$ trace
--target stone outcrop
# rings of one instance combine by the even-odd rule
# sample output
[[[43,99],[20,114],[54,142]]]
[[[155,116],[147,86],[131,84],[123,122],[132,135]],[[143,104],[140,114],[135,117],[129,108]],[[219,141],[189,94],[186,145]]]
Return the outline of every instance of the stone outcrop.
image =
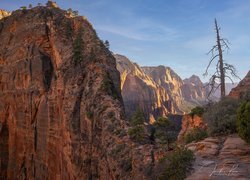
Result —
[[[139,150],[135,144],[131,142],[127,135],[127,124],[124,118],[124,113],[120,90],[120,82],[119,73],[116,68],[115,59],[109,51],[98,38],[90,23],[84,17],[71,17],[67,12],[52,6],[41,6],[26,10],[13,11],[12,15],[0,20],[0,135],[0,179],[145,179],[144,168],[152,162],[152,145],[145,145]]]
[[[192,131],[193,129],[198,128],[205,129],[206,127],[206,126],[203,121],[202,118],[196,115],[195,114],[192,118],[192,116],[188,114],[187,114],[183,116],[182,121],[182,126],[178,136],[178,141],[180,141],[181,142],[185,136],[186,135]]]
[[[233,88],[229,94],[229,96],[235,98],[239,98],[247,92],[249,93],[250,91],[250,70],[245,77],[240,82],[237,86],[238,87]]]
[[[226,137],[216,137],[212,138],[212,137],[207,138],[202,141],[195,143],[188,144],[187,147],[195,153],[196,160],[193,166],[194,170],[192,174],[187,178],[188,180],[211,179],[221,180],[234,179],[250,179],[250,145],[240,138],[238,135],[234,134]]]

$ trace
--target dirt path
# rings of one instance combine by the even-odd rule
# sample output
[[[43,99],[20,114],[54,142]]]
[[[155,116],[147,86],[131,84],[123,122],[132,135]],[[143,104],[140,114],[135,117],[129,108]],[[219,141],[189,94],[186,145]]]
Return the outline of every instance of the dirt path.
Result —
[[[194,170],[191,175],[186,180],[205,180],[209,179],[216,180],[233,180],[237,179],[244,180],[250,180],[250,145],[245,142],[235,134],[230,136],[224,137],[218,137],[214,138],[210,137],[202,141],[195,143],[188,144],[187,147],[195,153],[196,159],[193,166]]]

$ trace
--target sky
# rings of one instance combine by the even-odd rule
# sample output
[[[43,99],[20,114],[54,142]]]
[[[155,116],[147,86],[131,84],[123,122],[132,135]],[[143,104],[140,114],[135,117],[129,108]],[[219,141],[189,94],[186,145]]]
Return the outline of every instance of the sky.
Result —
[[[227,63],[233,64],[236,68],[240,77],[243,78],[250,69],[250,0],[148,0],[72,0],[68,1],[62,0],[56,0],[57,4],[64,9],[72,8],[79,11],[79,15],[85,16],[92,24],[96,30],[99,37],[110,42],[110,50],[115,53],[125,55],[131,60],[142,66],[155,66],[162,65],[171,67],[183,79],[189,77],[194,74],[200,76],[202,81],[209,79],[202,76],[211,57],[207,53],[216,42],[216,38],[214,28],[214,19],[216,18],[220,27],[221,37],[229,39],[230,45],[230,50],[224,54],[224,58]],[[46,0],[35,1],[33,0],[0,0],[0,8],[11,11],[19,8],[24,5],[28,6],[30,4],[36,5],[38,2],[45,4]],[[209,72],[211,75],[214,71],[215,63]],[[240,80],[235,79],[236,82]]]

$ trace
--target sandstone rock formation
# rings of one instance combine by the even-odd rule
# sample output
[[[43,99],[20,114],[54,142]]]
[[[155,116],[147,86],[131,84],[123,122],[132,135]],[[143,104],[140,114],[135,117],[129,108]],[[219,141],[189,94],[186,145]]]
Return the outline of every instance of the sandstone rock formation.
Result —
[[[182,113],[186,111],[183,108],[184,102],[185,104],[185,100],[183,96],[182,89],[181,89],[183,85],[184,84],[182,80],[171,68],[162,66],[157,66],[159,67],[142,67],[142,68],[146,74],[148,74],[159,86],[163,87],[169,96],[170,100],[174,103],[174,110],[178,113]]]
[[[237,87],[233,88],[229,94],[230,97],[238,98],[248,91],[249,93],[250,91],[250,71],[249,71],[246,76],[245,76],[243,80],[241,80],[239,84],[238,83]]]
[[[90,23],[84,17],[71,17],[67,12],[55,7],[46,7],[41,6],[26,10],[13,11],[12,15],[0,20],[0,138],[0,179],[144,179],[144,168],[152,162],[152,146],[146,145],[139,148],[128,139],[126,122],[123,118],[124,112],[121,98],[119,73],[116,69],[115,59],[98,38]],[[83,48],[79,49],[79,41]],[[78,61],[73,61],[76,57]]]
[[[5,17],[9,16],[11,13],[7,11],[0,9],[0,20]]]
[[[183,83],[182,89],[185,99],[192,102],[203,103],[206,98],[207,94],[206,93],[205,87],[204,85],[198,76],[194,75],[190,76],[192,77],[183,80],[184,84]]]
[[[136,64],[132,62],[124,56],[118,55],[114,55],[116,59],[117,64],[117,68],[120,72],[121,80],[122,95],[125,107],[125,110],[128,117],[131,117],[137,108],[140,108],[144,113],[146,117],[144,117],[153,123],[158,116],[166,116],[170,112],[174,113],[175,111],[173,103],[164,88],[161,87],[150,77]]]
[[[250,179],[250,145],[240,138],[238,135],[234,134],[226,137],[213,137],[215,138],[209,137],[202,141],[195,143],[188,144],[187,147],[194,152],[196,156],[196,160],[193,167],[195,171],[186,179],[189,180],[212,179],[218,180],[237,179]]]
[[[178,141],[182,141],[184,136],[191,132],[194,128],[198,128],[205,129],[206,127],[206,126],[203,121],[202,118],[196,115],[195,114],[192,118],[192,116],[188,114],[187,114],[183,116],[182,121],[182,126],[178,136]]]

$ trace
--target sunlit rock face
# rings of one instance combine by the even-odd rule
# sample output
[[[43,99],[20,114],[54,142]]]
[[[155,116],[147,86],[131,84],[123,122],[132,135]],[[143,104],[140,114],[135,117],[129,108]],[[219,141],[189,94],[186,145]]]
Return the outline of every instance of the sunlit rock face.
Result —
[[[185,99],[188,101],[193,102],[199,104],[203,104],[206,99],[207,94],[206,92],[206,88],[198,76],[194,75],[190,76],[192,77],[183,80],[184,84],[182,87],[182,91]]]
[[[182,126],[178,136],[178,140],[179,142],[183,142],[184,141],[184,137],[194,129],[197,128],[206,129],[206,125],[205,124],[203,121],[202,117],[197,116],[197,115],[192,116],[188,114],[187,114],[183,116],[182,121]]]
[[[190,109],[196,105],[199,105],[205,102],[206,98],[206,91],[201,81],[198,76],[193,76],[188,79],[182,80],[171,68],[162,66],[154,67],[141,67],[124,56],[120,55],[115,55],[117,63],[117,68],[120,72],[121,76],[121,80],[122,96],[124,101],[126,114],[129,118],[137,108],[142,109],[146,117],[147,121],[152,122],[160,116],[165,116],[168,114],[182,114],[190,111]]]
[[[0,20],[5,17],[9,16],[11,13],[7,11],[0,9]]]
[[[151,157],[152,145],[146,145],[139,149],[135,147],[127,135],[127,123],[124,119],[124,109],[120,89],[120,75],[116,68],[115,58],[99,39],[91,25],[84,17],[74,17],[62,9],[49,5],[45,7],[41,6],[30,9],[14,11],[11,15],[0,20],[0,142],[0,179],[145,179],[143,171],[152,160],[143,156]],[[83,46],[77,53],[82,53],[83,59],[76,63],[73,59],[76,46],[74,42],[78,39],[80,30]],[[117,147],[122,147],[118,152]]]
[[[121,81],[122,95],[125,107],[125,110],[128,117],[131,117],[137,108],[140,108],[144,113],[145,117],[149,122],[153,123],[158,116],[166,116],[170,112],[175,112],[174,105],[170,98],[165,89],[158,84],[148,75],[143,71],[143,69],[136,64],[132,62],[124,56],[118,55],[114,55],[116,59],[117,64],[117,68],[120,72]]]
[[[230,91],[229,95],[230,97],[239,98],[248,92],[249,94],[250,92],[250,70],[245,77],[243,77],[245,78],[241,80],[237,86]]]

